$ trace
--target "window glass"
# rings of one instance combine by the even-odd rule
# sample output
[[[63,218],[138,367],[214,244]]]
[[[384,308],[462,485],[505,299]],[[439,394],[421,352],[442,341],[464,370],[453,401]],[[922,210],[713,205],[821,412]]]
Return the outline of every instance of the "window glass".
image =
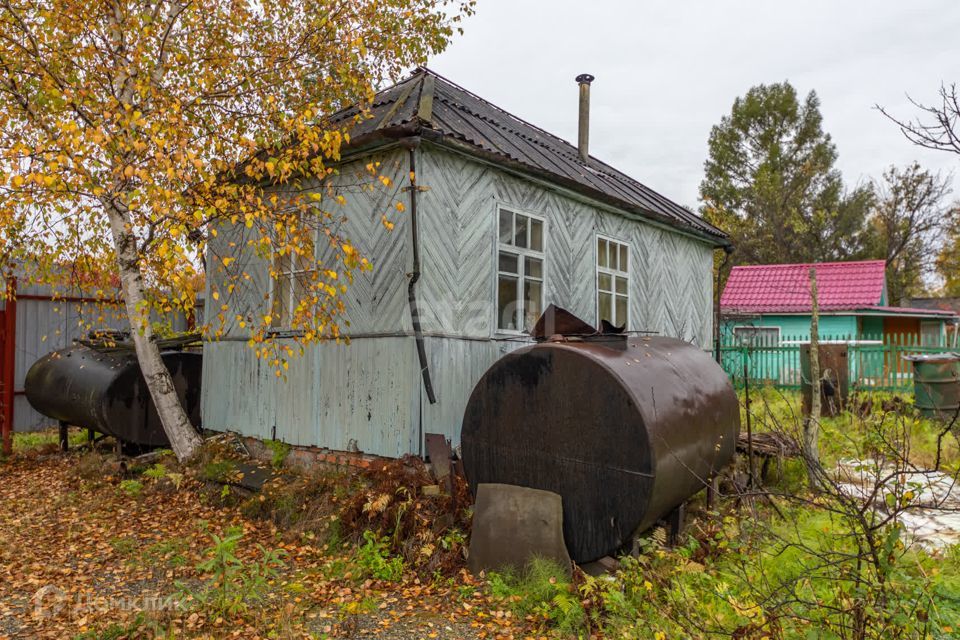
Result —
[[[519,325],[518,318],[519,314],[517,278],[508,276],[501,275],[498,279],[498,318],[499,328],[504,329],[515,330],[519,329]]]
[[[601,292],[598,297],[599,301],[599,313],[601,321],[605,319],[609,321],[612,317],[612,294]]]
[[[542,313],[542,283],[538,281],[529,279],[525,279],[524,284],[525,289],[524,294],[524,303],[525,319],[524,328],[528,330],[532,328]]]
[[[734,327],[734,335],[740,345],[749,346],[776,346],[779,341],[779,330],[775,327]]]
[[[514,246],[521,248],[526,248],[528,245],[527,241],[528,225],[528,217],[516,214],[514,220],[515,229],[514,234]]]
[[[543,225],[541,221],[532,219],[530,221],[530,249],[537,251],[543,251]]]
[[[598,248],[597,252],[598,258],[598,266],[603,267],[608,267],[607,250],[607,240],[598,237]]]
[[[616,289],[616,293],[626,295],[628,291],[627,279],[623,277],[615,277]]]
[[[621,326],[626,320],[628,314],[627,309],[627,297],[618,295],[615,300],[614,317],[618,319],[618,322],[616,326]]]
[[[501,209],[499,215],[499,238],[501,243],[512,244],[513,230],[513,215],[511,211],[503,209]]]
[[[525,260],[525,277],[532,278],[542,279],[542,260],[534,258],[528,257]]]
[[[518,257],[517,255],[501,251],[499,254],[499,269],[500,271],[518,274]]]
[[[601,291],[612,291],[612,276],[607,273],[600,273],[598,277],[598,285]]]

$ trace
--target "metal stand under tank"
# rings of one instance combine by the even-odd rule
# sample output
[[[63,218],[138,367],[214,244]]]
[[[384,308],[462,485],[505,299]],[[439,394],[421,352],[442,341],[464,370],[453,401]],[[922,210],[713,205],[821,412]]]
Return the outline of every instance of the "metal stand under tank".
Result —
[[[572,558],[580,564],[618,551],[638,531],[653,525],[710,483],[713,476],[733,458],[740,422],[738,401],[727,375],[703,349],[666,337],[631,337],[601,334],[590,337],[554,337],[547,341],[517,350],[497,361],[476,384],[465,413],[461,436],[464,467],[472,489],[481,483],[503,483],[554,492],[562,496],[564,537]]]

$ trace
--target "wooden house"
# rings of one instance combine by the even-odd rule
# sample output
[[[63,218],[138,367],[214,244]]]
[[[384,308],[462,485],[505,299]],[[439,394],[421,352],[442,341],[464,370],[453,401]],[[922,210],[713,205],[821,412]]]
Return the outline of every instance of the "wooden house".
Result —
[[[885,262],[879,260],[807,264],[784,264],[739,266],[732,269],[721,297],[722,331],[726,343],[747,341],[774,347],[785,341],[809,341],[812,304],[809,269],[816,268],[820,314],[819,335],[826,340],[852,342],[858,341],[911,343],[921,346],[939,347],[945,344],[948,328],[957,323],[957,314],[951,310],[932,307],[890,306],[887,297]]]
[[[346,293],[349,344],[326,342],[308,347],[305,355],[292,361],[285,382],[246,345],[247,333],[230,326],[224,338],[205,345],[203,404],[204,426],[292,443],[390,456],[422,453],[425,433],[443,433],[457,444],[465,405],[476,381],[495,360],[531,339],[525,332],[548,304],[560,305],[592,323],[603,319],[632,331],[648,331],[682,338],[709,350],[713,337],[713,251],[729,244],[726,236],[694,213],[586,153],[586,116],[590,77],[581,77],[581,145],[575,146],[516,117],[427,69],[377,94],[370,118],[355,127],[334,184],[375,159],[394,183],[406,185],[414,169],[417,177],[416,206],[396,218],[393,231],[385,229],[380,217],[390,202],[374,192],[359,192],[347,198],[345,232],[375,267],[358,275]],[[267,313],[271,307],[268,260],[237,250],[251,282],[249,303]],[[211,237],[209,251],[222,256],[243,231],[242,224]],[[217,274],[210,272],[207,284],[217,286]]]

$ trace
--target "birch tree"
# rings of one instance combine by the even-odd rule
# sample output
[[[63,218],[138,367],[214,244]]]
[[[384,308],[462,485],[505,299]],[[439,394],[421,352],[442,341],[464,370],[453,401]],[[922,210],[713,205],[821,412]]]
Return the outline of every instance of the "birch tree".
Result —
[[[179,459],[191,457],[201,441],[183,410],[161,359],[149,313],[192,309],[203,270],[203,251],[218,222],[226,220],[251,229],[247,243],[263,255],[316,262],[315,237],[336,249],[325,264],[309,264],[313,277],[302,289],[297,307],[301,341],[336,337],[340,299],[353,271],[370,265],[338,231],[344,195],[310,188],[332,176],[352,126],[364,118],[375,89],[446,46],[463,16],[473,11],[470,0],[0,0],[0,261],[26,269],[33,280],[54,281],[64,263],[84,264],[90,273],[117,275],[137,356],[164,428]],[[228,317],[249,329],[251,346],[280,369],[287,346],[272,342],[269,316],[250,317],[229,308],[215,291],[208,307],[207,337],[216,339]],[[358,104],[351,117],[333,122],[324,116]],[[371,163],[367,179],[373,185],[388,182]],[[243,286],[242,272],[227,287]]]

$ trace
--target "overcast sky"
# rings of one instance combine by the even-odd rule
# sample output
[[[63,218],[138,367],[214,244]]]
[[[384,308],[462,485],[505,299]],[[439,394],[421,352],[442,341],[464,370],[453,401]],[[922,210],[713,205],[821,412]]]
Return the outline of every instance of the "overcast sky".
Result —
[[[838,164],[848,186],[881,174],[886,165],[918,161],[927,168],[960,172],[960,157],[913,147],[873,106],[879,104],[903,118],[917,114],[906,95],[925,103],[935,102],[941,83],[960,82],[960,0],[841,1],[730,1],[712,0],[659,2],[614,0],[478,0],[476,14],[465,22],[465,35],[456,38],[448,50],[430,62],[431,68],[491,102],[552,133],[574,142],[577,128],[577,89],[573,78],[580,73],[593,73],[591,153],[681,204],[696,208],[710,128],[729,112],[734,99],[754,85],[789,80],[802,95],[815,89],[820,98],[825,130],[833,137],[839,154]]]

